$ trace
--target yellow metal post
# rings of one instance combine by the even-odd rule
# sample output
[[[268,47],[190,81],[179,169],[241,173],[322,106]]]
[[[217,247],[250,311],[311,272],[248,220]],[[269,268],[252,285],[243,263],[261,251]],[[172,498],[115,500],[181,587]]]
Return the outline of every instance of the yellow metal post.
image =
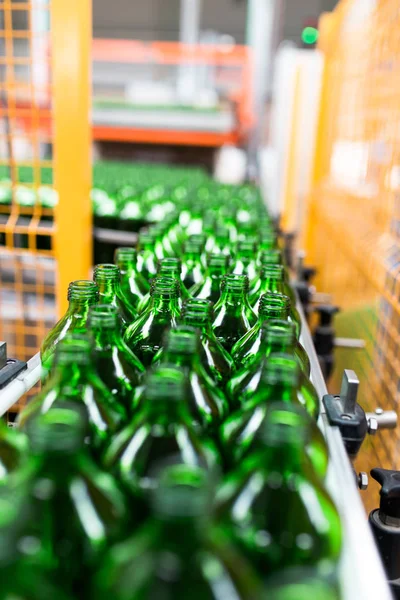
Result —
[[[90,199],[91,177],[91,141],[90,116],[91,68],[90,53],[92,25],[92,0],[51,0],[51,41],[53,84],[53,113],[54,125],[53,152],[54,184],[60,198],[55,213],[55,253],[58,265],[57,294],[59,312],[64,312],[66,307],[66,294],[68,285],[71,280],[88,277],[92,261],[92,219]]]

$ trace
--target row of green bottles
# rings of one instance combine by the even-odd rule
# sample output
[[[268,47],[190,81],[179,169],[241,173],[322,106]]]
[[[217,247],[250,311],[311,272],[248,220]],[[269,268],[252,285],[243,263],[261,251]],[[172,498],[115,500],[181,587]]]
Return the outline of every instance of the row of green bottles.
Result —
[[[113,263],[95,266],[93,281],[76,281],[69,286],[69,310],[44,341],[41,349],[44,387],[22,412],[18,421],[20,432],[0,432],[6,451],[0,456],[4,489],[18,489],[36,512],[25,530],[45,552],[32,550],[30,560],[57,587],[64,580],[63,591],[76,597],[130,600],[161,598],[249,599],[302,600],[339,598],[336,573],[341,544],[340,518],[324,484],[329,460],[326,442],[318,427],[319,399],[311,382],[309,358],[299,340],[300,319],[277,234],[254,187],[233,188],[206,183],[171,187],[160,184],[149,186],[147,201],[160,215],[169,201],[168,214],[139,234],[137,248],[118,248]],[[57,528],[58,505],[62,514],[74,514]],[[38,489],[40,503],[33,497]]]
[[[29,508],[29,517],[21,523],[20,514],[17,539],[5,552],[4,568],[8,571],[14,546],[18,547],[19,584],[29,576],[30,569],[49,586],[61,581],[63,592],[81,598],[101,598],[111,594],[118,599],[152,598],[164,594],[184,599],[188,589],[198,598],[225,598],[228,590],[238,598],[269,598],[269,578],[281,574],[282,569],[297,568],[301,572],[286,590],[303,590],[299,598],[307,598],[316,583],[335,597],[335,567],[340,551],[340,519],[306,448],[313,443],[308,417],[302,409],[280,404],[271,404],[255,441],[253,451],[221,481],[213,448],[198,440],[188,424],[185,429],[179,370],[175,370],[175,379],[167,372],[156,374],[147,384],[145,407],[128,440],[121,433],[111,444],[101,467],[96,466],[85,445],[86,417],[80,407],[66,401],[44,414],[36,416],[25,429],[27,440],[19,449],[20,463],[9,465],[0,490],[0,502],[6,492],[15,494],[16,485]],[[181,443],[181,456],[159,436],[163,421],[166,431],[176,419],[182,421],[175,439]],[[15,515],[3,514],[6,519],[0,525],[0,539],[15,526]],[[151,448],[143,431],[150,433],[153,439]],[[276,593],[283,594],[286,585],[278,585]],[[7,444],[15,449],[15,442],[8,439]],[[313,577],[309,579],[309,568],[313,569]],[[24,434],[12,431],[20,439]]]

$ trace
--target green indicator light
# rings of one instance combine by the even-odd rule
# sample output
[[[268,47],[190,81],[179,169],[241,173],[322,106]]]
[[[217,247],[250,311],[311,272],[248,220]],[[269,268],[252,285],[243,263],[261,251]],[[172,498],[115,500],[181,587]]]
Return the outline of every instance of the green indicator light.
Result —
[[[313,27],[309,26],[305,27],[303,31],[302,30],[301,38],[303,42],[304,43],[309,45],[314,44],[317,42],[319,35],[319,30]]]

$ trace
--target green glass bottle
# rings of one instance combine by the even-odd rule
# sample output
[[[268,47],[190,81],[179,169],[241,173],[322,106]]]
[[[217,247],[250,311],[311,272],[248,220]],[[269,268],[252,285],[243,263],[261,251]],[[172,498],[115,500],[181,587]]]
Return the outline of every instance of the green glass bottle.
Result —
[[[117,309],[110,305],[97,305],[90,308],[89,319],[89,326],[93,341],[93,358],[94,366],[99,377],[107,387],[113,396],[116,404],[121,403],[129,416],[132,412],[134,392],[140,384],[145,368],[123,340],[120,329]]]
[[[122,534],[127,516],[125,500],[114,479],[107,473],[99,469],[91,459],[85,446],[85,438],[87,427],[85,412],[78,406],[66,402],[47,413],[38,415],[27,424],[27,433],[30,445],[30,474],[26,484],[26,492],[30,502],[32,514],[25,528],[25,535],[35,542],[29,559],[32,564],[46,565],[56,581],[62,582],[63,588],[73,593],[81,592],[82,597],[92,569],[110,541],[117,539]]]
[[[312,433],[303,410],[296,410],[286,405],[272,405],[266,414],[258,431],[257,443],[250,454],[243,459],[237,469],[229,475],[219,491],[217,502],[220,514],[224,514],[233,525],[235,536],[248,556],[264,576],[286,567],[297,566],[317,566],[322,570],[329,570],[337,564],[341,547],[341,529],[340,518],[334,504],[307,455],[306,448],[310,446]]]
[[[235,262],[232,271],[233,274],[247,275],[250,281],[254,280],[258,274],[257,269],[256,259],[255,244],[253,241],[246,241],[248,240],[238,242],[237,247],[237,252]]]
[[[284,259],[283,254],[281,249],[275,248],[276,249],[262,250],[259,254],[259,262],[261,267],[269,265],[284,265]]]
[[[300,368],[298,387],[297,391],[300,403],[304,405],[312,417],[317,419],[319,415],[319,400],[316,390],[307,375],[309,360],[303,346],[298,346],[293,323],[285,321],[273,320],[265,323],[262,327],[260,358],[246,368],[238,371],[233,377],[228,385],[228,390],[231,398],[242,403],[253,397],[255,393],[262,392],[262,374],[265,369],[271,354],[284,353],[292,357]]]
[[[128,247],[121,247],[116,249],[114,256],[114,261],[120,272],[120,287],[122,296],[127,299],[130,304],[135,307],[136,313],[140,301],[150,288],[150,284],[144,278],[136,269],[136,249]]]
[[[98,286],[92,281],[81,280],[70,282],[68,289],[68,298],[69,304],[67,312],[47,335],[42,344],[40,352],[43,372],[42,381],[50,374],[56,348],[59,342],[69,333],[87,333],[87,324],[89,308],[98,302],[99,298]]]
[[[253,290],[249,300],[254,312],[258,315],[261,295],[265,293],[280,293],[286,295],[290,298],[291,302],[290,318],[296,325],[297,336],[299,339],[301,328],[301,318],[296,306],[296,299],[292,289],[286,280],[285,270],[282,265],[274,265],[268,264],[262,268],[259,281]]]
[[[164,276],[169,276],[175,278],[179,282],[180,286],[180,296],[183,302],[190,297],[190,293],[185,287],[181,278],[182,268],[182,264],[179,258],[173,257],[169,257],[161,260],[159,265],[158,274]]]
[[[112,434],[119,430],[127,418],[125,407],[120,403],[116,403],[115,399],[95,371],[92,358],[92,347],[88,337],[72,334],[68,334],[57,346],[53,372],[46,384],[35,398],[30,401],[19,415],[18,420],[20,426],[23,430],[32,419],[36,415],[48,412],[66,401],[75,402],[79,405],[86,407],[89,421],[89,440],[94,454],[98,456],[109,441]]]
[[[158,265],[156,278],[165,277],[175,279],[179,285],[180,293],[178,300],[179,308],[181,308],[184,300],[190,298],[190,294],[184,285],[181,279],[181,261],[177,258],[172,257],[170,258],[165,258],[160,261]],[[152,301],[151,288],[150,290],[139,302],[138,309],[139,315],[147,311]],[[154,279],[151,284],[155,283]]]
[[[181,278],[186,289],[189,290],[195,285],[203,282],[203,267],[201,258],[203,248],[201,243],[194,242],[190,237],[185,246],[183,257]]]
[[[211,302],[207,300],[193,299],[189,299],[185,304],[182,311],[182,322],[199,330],[202,349],[200,359],[206,371],[213,380],[221,389],[225,390],[227,384],[231,378],[235,368],[233,360],[217,339],[212,328],[213,311]]]
[[[249,281],[247,275],[226,275],[223,279],[221,286],[221,296],[214,308],[214,319],[213,326],[214,332],[218,340],[226,350],[230,353],[235,343],[255,325],[257,318],[250,306],[247,295],[249,285]]]
[[[265,586],[268,591],[268,597],[272,600],[308,600],[311,598],[314,600],[344,600],[339,589],[336,570],[331,568],[327,570],[318,569],[318,565],[315,567],[294,567],[281,570],[277,573],[266,580]]]
[[[139,359],[145,367],[149,367],[160,348],[163,335],[166,330],[176,326],[180,315],[179,299],[180,297],[180,284],[175,278],[167,277],[161,277],[156,280],[151,290],[151,303],[148,309],[143,313],[139,317],[127,330],[125,334],[124,339],[129,347]]]
[[[221,285],[223,277],[226,275],[229,269],[229,257],[224,255],[210,254],[206,260],[207,267],[204,276],[204,280],[193,286],[190,290],[191,296],[201,299],[208,300],[216,304],[221,294]]]
[[[227,256],[231,256],[232,250],[232,242],[230,236],[229,228],[224,225],[218,224],[215,231],[215,236],[214,245],[212,249],[212,253]]]
[[[111,597],[115,600],[154,600],[164,599],[185,600],[189,597],[193,600],[260,600],[262,596],[262,586],[245,558],[239,554],[224,531],[212,522],[211,513],[213,489],[208,482],[206,471],[183,465],[177,465],[164,470],[158,488],[153,492],[151,506],[151,517],[136,534],[121,544],[114,546],[105,558],[96,579],[92,597],[98,600],[105,600]]]
[[[4,421],[0,419],[0,488],[9,481],[9,475],[18,471],[24,463],[28,454],[28,441],[25,434],[17,429],[8,427]]]
[[[54,577],[46,571],[47,563],[46,559],[40,564],[33,565],[29,561],[32,542],[37,541],[24,535],[24,529],[29,518],[29,508],[26,501],[21,501],[14,493],[6,495],[2,493],[0,500],[0,598],[7,600],[52,600],[56,598],[60,600],[72,600],[72,596],[67,595],[64,585],[58,587],[54,582]]]
[[[143,277],[145,281],[150,282],[151,278],[156,274],[158,261],[154,251],[155,236],[147,230],[140,230],[138,239],[137,252],[137,263],[136,267],[139,274]]]
[[[117,309],[120,317],[121,327],[123,331],[136,319],[137,315],[136,309],[131,300],[122,294],[120,283],[120,273],[118,267],[113,264],[101,264],[95,266],[93,278],[99,289],[99,303],[111,305]]]
[[[325,476],[328,463],[328,452],[325,440],[314,419],[308,412],[306,402],[299,392],[299,384],[301,371],[296,361],[292,356],[284,354],[271,354],[265,364],[263,369],[255,375],[254,379],[248,382],[247,393],[242,401],[242,405],[224,423],[221,428],[221,434],[222,446],[225,450],[224,455],[228,464],[236,464],[252,447],[258,430],[270,405],[278,401],[286,403],[291,406],[302,408],[310,427],[312,435],[312,443],[309,448],[310,457],[318,473],[321,477]]]
[[[183,371],[171,366],[159,366],[149,373],[146,379],[144,391],[139,403],[137,413],[130,424],[123,429],[113,440],[104,456],[104,463],[108,470],[112,471],[128,491],[138,498],[146,499],[149,491],[156,485],[157,479],[156,465],[159,461],[173,456],[176,462],[199,466],[206,465],[212,467],[217,464],[219,459],[213,443],[204,436],[201,440],[192,423],[188,405],[187,380]]]
[[[216,435],[220,424],[228,414],[228,403],[222,390],[215,386],[213,381],[206,372],[200,360],[201,346],[199,332],[194,328],[184,325],[180,325],[165,334],[163,347],[155,357],[155,362],[164,365],[173,365],[182,369],[185,373],[188,385],[187,395],[189,410],[194,424],[199,426],[200,430],[207,432],[211,435]]]
[[[166,233],[167,228],[165,223],[160,222],[151,226],[150,231],[154,237],[154,253],[158,262],[165,258],[169,257],[167,253],[163,243],[164,237]]]
[[[287,320],[290,312],[290,300],[287,295],[279,294],[266,293],[260,298],[260,302],[258,320],[254,326],[241,338],[236,343],[232,349],[232,357],[236,365],[240,370],[246,369],[261,357],[263,352],[262,343],[262,325],[270,320],[275,319]]]

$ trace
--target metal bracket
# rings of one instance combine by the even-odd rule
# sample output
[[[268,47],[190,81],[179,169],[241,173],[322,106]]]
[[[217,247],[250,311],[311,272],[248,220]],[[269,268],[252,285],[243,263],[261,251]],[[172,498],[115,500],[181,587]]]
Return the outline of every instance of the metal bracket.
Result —
[[[323,401],[330,424],[339,427],[348,454],[352,457],[356,456],[362,444],[369,429],[377,429],[374,422],[368,423],[365,413],[361,406],[357,402],[357,395],[359,384],[359,380],[355,372],[351,370],[345,370],[343,377],[341,391],[339,396],[327,395],[323,396]]]

